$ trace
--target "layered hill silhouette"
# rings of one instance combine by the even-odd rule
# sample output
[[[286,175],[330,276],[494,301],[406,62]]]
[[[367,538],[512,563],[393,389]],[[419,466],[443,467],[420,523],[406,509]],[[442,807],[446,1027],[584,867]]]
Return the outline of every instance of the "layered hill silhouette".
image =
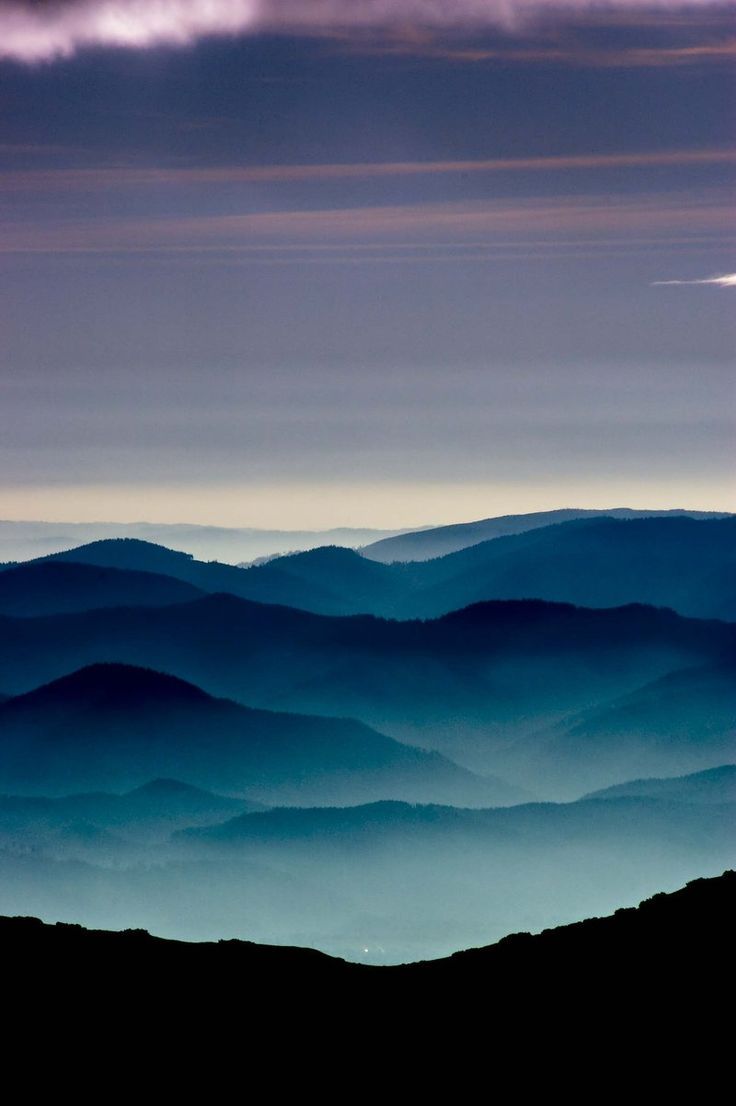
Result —
[[[0,571],[0,614],[27,617],[81,610],[125,606],[160,606],[192,600],[203,593],[199,588],[173,577],[146,571],[122,570],[98,565],[60,561],[28,563]]]
[[[574,521],[487,541],[455,553],[414,564],[368,564],[352,550],[322,549],[278,559],[247,573],[262,588],[265,601],[281,601],[315,611],[340,614],[367,613],[400,618],[432,618],[485,600],[538,598],[590,607],[611,607],[633,602],[669,607],[691,617],[736,619],[736,518],[700,520],[680,516],[631,520],[599,518]],[[291,599],[279,598],[277,586],[287,574],[291,581]],[[295,603],[293,597],[299,580],[303,589],[301,601]],[[253,589],[251,599],[262,597]]]
[[[535,597],[593,607],[610,607],[632,602],[669,607],[689,617],[736,619],[736,517],[699,520],[687,517],[620,520],[609,518],[575,521],[485,543],[418,567],[423,595],[414,597],[414,604],[431,603],[436,613],[457,608],[482,599]]]
[[[70,846],[78,845],[81,835],[85,845],[84,855],[94,859],[97,841],[92,835],[96,830],[112,835],[112,840],[121,844],[163,842],[176,830],[199,825],[210,825],[238,814],[266,809],[256,802],[222,796],[174,780],[155,779],[124,794],[93,792],[56,797],[0,794],[0,844],[2,848],[41,849],[56,856],[69,854]],[[108,842],[103,838],[103,848]]]
[[[83,669],[0,705],[0,787],[57,793],[89,788],[125,789],[156,777],[173,777],[189,784],[220,789],[268,803],[360,802],[384,796],[484,805],[520,799],[524,793],[497,780],[481,779],[437,754],[405,746],[350,719],[317,718],[255,710],[210,696],[192,684],[159,672],[118,664],[96,664]]]
[[[715,831],[721,834],[724,847],[736,841],[736,830],[730,798],[706,813],[683,805],[680,797],[687,787],[694,788],[696,776],[684,777],[679,793],[665,789],[637,794],[635,782],[569,803],[528,803],[505,808],[479,810],[384,801],[366,805],[341,808],[277,808],[261,812],[238,815],[212,826],[178,831],[177,838],[184,846],[195,843],[212,848],[236,846],[275,847],[296,846],[312,851],[321,844],[331,850],[339,845],[348,851],[360,848],[363,840],[405,839],[409,835],[414,845],[422,843],[429,855],[442,842],[483,850],[532,845],[551,850],[572,839],[592,843],[615,840],[622,845],[635,836],[672,841],[672,826],[679,823],[682,840],[697,848]]]
[[[684,776],[664,778],[646,778],[629,781],[593,793],[586,798],[610,799],[639,797],[668,799],[677,802],[702,803],[736,803],[736,765],[730,764]]]
[[[731,617],[734,519],[579,519],[485,542],[441,558],[414,564],[379,564],[346,549],[322,548],[249,569],[204,562],[143,541],[107,541],[0,573],[0,685],[10,698],[0,702],[0,789],[16,793],[0,799],[0,903],[94,924],[145,924],[171,936],[245,936],[310,944],[349,956],[378,961],[437,954],[517,928],[553,925],[713,870],[733,856],[735,814],[727,775],[736,755],[736,626],[724,620],[685,617],[674,610]],[[561,800],[612,787],[583,801],[482,809],[525,800],[525,791]],[[252,812],[254,804],[303,809]]]
[[[52,555],[32,565],[62,563],[97,566],[124,572],[143,572],[168,577],[203,592],[228,594],[264,603],[282,605],[336,615],[366,611],[376,604],[381,605],[387,588],[400,594],[401,586],[393,583],[391,570],[369,562],[350,549],[334,546],[321,547],[311,553],[293,554],[276,558],[250,568],[214,562],[198,561],[190,555],[142,540],[126,538],[103,540]],[[85,609],[81,602],[76,609]]]
[[[0,661],[4,691],[18,694],[99,660],[141,666],[176,675],[208,691],[262,709],[355,718],[400,741],[436,749],[478,771],[510,777],[536,791],[548,776],[548,766],[541,759],[550,728],[584,712],[594,711],[680,669],[717,665],[736,647],[736,627],[731,624],[684,619],[671,612],[634,605],[610,610],[588,610],[537,601],[484,603],[430,622],[391,622],[368,617],[335,618],[214,595],[190,603],[157,608],[122,608],[40,618],[0,619]],[[731,761],[732,754],[718,742],[701,743],[697,733],[686,756],[681,743],[658,743],[662,754],[655,774],[677,774]],[[623,762],[620,772],[603,756],[601,773],[569,777],[569,785],[580,792],[622,781],[642,773]],[[578,741],[581,763],[599,761],[602,747]],[[162,767],[137,780],[179,772]],[[534,735],[535,758],[529,759],[527,739]],[[613,747],[629,739],[612,734]]]
[[[216,560],[232,564],[333,543],[348,547],[358,547],[404,531],[357,528],[339,528],[311,531],[270,530],[242,527],[225,527],[180,523],[176,524],[154,523],[57,522],[0,520],[0,561],[27,561],[77,547],[90,542],[120,538],[130,538],[158,544],[184,551],[204,560]]]
[[[599,510],[572,508],[514,515],[499,516],[471,522],[422,529],[380,539],[363,548],[362,553],[371,559],[385,563],[430,560],[499,537],[523,533],[531,530],[577,519],[604,517],[623,519],[658,517],[673,518],[684,516],[699,519],[730,517],[727,513],[678,510],[637,510],[626,508],[603,509]]]
[[[698,873],[713,873],[728,863],[736,843],[736,806],[732,803],[697,805],[644,796],[557,804],[530,804],[495,810],[462,810],[446,807],[383,803],[345,809],[277,810],[238,817],[208,829],[191,829],[175,835],[184,856],[193,862],[199,853],[222,864],[261,864],[279,871],[310,876],[321,885],[339,887],[352,907],[333,910],[325,919],[323,939],[307,943],[357,959],[357,937],[363,940],[368,960],[381,948],[394,959],[441,954],[449,931],[465,946],[482,941],[481,932],[496,937],[522,924],[534,929],[611,908],[617,901],[628,901],[655,886],[672,887]],[[347,938],[355,933],[352,950]]]
[[[318,613],[342,615],[365,613],[400,619],[433,618],[484,600],[536,598],[598,608],[617,606],[632,602],[669,607],[689,617],[736,619],[736,518],[695,519],[678,515],[674,517],[630,519],[605,518],[580,519],[490,540],[432,560],[406,564],[380,564],[352,550],[333,546],[277,558],[249,568],[197,561],[187,555],[133,539],[102,541],[57,555],[50,560],[99,565],[104,568],[166,575],[208,593],[224,592],[263,603],[285,605]],[[101,605],[94,589],[88,607]],[[85,607],[80,590],[76,608]]]
[[[37,836],[38,846],[24,852],[8,843],[0,851],[0,912],[30,913],[104,927],[144,926],[164,936],[197,940],[236,937],[304,945],[363,962],[388,963],[448,954],[455,949],[482,944],[519,928],[536,930],[613,909],[659,889],[669,890],[698,875],[714,875],[729,862],[736,844],[736,810],[733,803],[697,803],[637,797],[478,810],[384,802],[349,808],[280,809],[240,816],[214,826],[182,832],[133,856],[115,841],[123,831],[114,825],[81,835],[79,829]]]
[[[122,573],[145,573],[189,586],[197,592],[226,593],[263,602],[302,607],[306,581],[297,574],[275,568],[273,560],[250,569],[213,561],[201,561],[188,554],[143,540],[131,538],[104,539],[42,558],[21,567],[27,569],[62,564],[76,565],[81,576],[82,566],[94,566]],[[342,613],[339,593],[334,595],[328,582],[309,582],[311,598],[309,605],[330,613]],[[356,559],[362,564],[362,557],[335,546],[326,548],[338,554],[347,553],[350,560]],[[75,609],[84,609],[99,606],[98,602],[85,603],[81,594]],[[15,566],[5,566],[6,571],[21,571]],[[343,581],[343,586],[350,587],[350,581]],[[277,561],[291,561],[290,556]]]
[[[673,672],[611,702],[591,709],[558,725],[540,737],[539,746],[548,762],[554,761],[558,775],[564,776],[568,764],[579,763],[581,747],[585,749],[597,773],[608,764],[618,771],[622,761],[635,773],[655,774],[661,772],[675,755],[679,755],[683,770],[700,766],[704,753],[716,759],[721,751],[726,759],[736,753],[736,655],[730,654],[715,664]]]

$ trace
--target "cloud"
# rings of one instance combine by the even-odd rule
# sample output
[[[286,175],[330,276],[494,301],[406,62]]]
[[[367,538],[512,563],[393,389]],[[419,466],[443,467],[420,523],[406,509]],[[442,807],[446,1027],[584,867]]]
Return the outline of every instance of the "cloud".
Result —
[[[732,273],[705,278],[686,280],[679,279],[658,281],[653,282],[653,285],[661,286],[674,285],[711,285],[724,288],[736,287],[736,274]]]
[[[99,190],[207,185],[215,187],[254,183],[294,184],[304,182],[320,183],[346,179],[368,180],[386,178],[464,175],[473,174],[597,171],[736,164],[736,149],[725,148],[604,154],[560,155],[449,161],[424,161],[186,167],[114,167],[6,170],[0,172],[0,193],[60,192],[71,191],[93,192]],[[0,153],[30,150],[48,151],[64,147],[17,147],[0,145]]]
[[[653,68],[694,65],[706,62],[728,61],[736,57],[736,38],[722,41],[673,47],[636,46],[616,49],[603,47],[596,49],[574,43],[565,46],[545,45],[510,47],[507,42],[501,47],[493,48],[445,45],[437,42],[419,47],[400,42],[376,48],[371,52],[412,55],[454,62],[475,63],[493,61],[527,64],[538,62],[596,68]]]
[[[92,46],[142,48],[160,45],[186,45],[203,36],[246,33],[257,29],[257,0],[48,0],[41,2],[10,0],[0,6],[0,57],[31,62],[71,56],[80,48]]]
[[[313,34],[345,30],[404,29],[408,26],[468,31],[486,28],[519,29],[541,14],[600,12],[598,0],[402,0],[0,0],[0,57],[31,63],[70,56],[86,47],[148,48],[163,45],[189,45],[206,36],[234,36],[269,31]],[[688,10],[695,12],[723,7],[721,0],[609,0],[604,10],[630,12]]]
[[[729,224],[730,207],[724,196],[707,192],[701,196],[658,193],[642,198],[574,195],[533,199],[406,204],[301,210],[289,210],[174,217],[95,217],[46,221],[32,218],[26,221],[9,218],[0,225],[0,254],[107,252],[252,251],[269,247],[299,246],[309,251],[340,246],[355,250],[371,244],[396,247],[429,244],[433,247],[452,246],[463,249],[480,244],[486,249],[534,245],[547,241],[565,249],[640,246],[643,236],[651,250],[657,243],[686,244],[699,235],[708,244],[723,243],[723,228]]]

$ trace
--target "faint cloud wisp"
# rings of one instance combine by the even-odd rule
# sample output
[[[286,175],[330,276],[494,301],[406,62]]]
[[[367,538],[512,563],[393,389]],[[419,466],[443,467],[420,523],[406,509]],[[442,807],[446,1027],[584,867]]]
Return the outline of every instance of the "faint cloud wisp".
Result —
[[[736,273],[731,273],[705,278],[684,280],[682,279],[675,279],[656,281],[652,282],[653,286],[692,285],[711,285],[722,288],[736,287]]]

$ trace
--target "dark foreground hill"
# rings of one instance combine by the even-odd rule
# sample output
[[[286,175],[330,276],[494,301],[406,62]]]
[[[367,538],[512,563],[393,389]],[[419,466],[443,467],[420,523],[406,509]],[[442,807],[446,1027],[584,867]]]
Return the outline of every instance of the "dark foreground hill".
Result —
[[[503,1086],[508,1081],[542,1089],[569,1088],[564,1101],[591,1100],[577,1093],[577,1079],[588,1089],[593,1075],[611,1085],[634,1076],[639,1089],[659,1089],[695,1078],[706,1097],[729,1033],[726,1007],[733,989],[732,939],[736,918],[736,873],[729,871],[714,879],[699,879],[670,895],[659,894],[635,907],[535,935],[515,934],[493,945],[437,961],[392,968],[370,968],[339,961],[313,951],[229,941],[193,944],[157,939],[144,931],[104,932],[68,925],[45,925],[35,918],[1,918],[0,925],[5,1007],[14,1012],[5,1046],[25,1045],[47,1061],[59,1048],[75,1059],[81,1040],[86,1049],[102,1043],[104,1057],[123,1056],[121,1076],[152,1063],[146,1086],[155,1074],[171,1090],[199,1076],[210,1086],[248,1061],[251,1079],[261,1071],[280,1087],[319,1087],[322,1095],[359,1078],[364,1089],[373,1082],[438,1091],[440,1076],[459,1094],[481,1077]]]
[[[0,786],[5,789],[61,794],[85,788],[131,789],[157,777],[173,777],[194,785],[238,794],[267,803],[352,803],[388,797],[478,805],[522,799],[522,792],[464,770],[440,755],[405,746],[356,721],[342,718],[319,718],[251,709],[225,699],[216,699],[190,683],[156,671],[120,664],[94,664],[0,705]]]

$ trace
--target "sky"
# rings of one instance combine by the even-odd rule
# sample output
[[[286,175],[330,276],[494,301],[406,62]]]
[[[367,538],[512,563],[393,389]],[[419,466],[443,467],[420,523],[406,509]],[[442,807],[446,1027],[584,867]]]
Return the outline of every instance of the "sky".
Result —
[[[734,82],[735,6],[704,2],[535,3],[499,0],[0,0],[0,518],[180,521],[263,527],[412,526],[562,506],[692,507],[736,510],[734,474]]]

